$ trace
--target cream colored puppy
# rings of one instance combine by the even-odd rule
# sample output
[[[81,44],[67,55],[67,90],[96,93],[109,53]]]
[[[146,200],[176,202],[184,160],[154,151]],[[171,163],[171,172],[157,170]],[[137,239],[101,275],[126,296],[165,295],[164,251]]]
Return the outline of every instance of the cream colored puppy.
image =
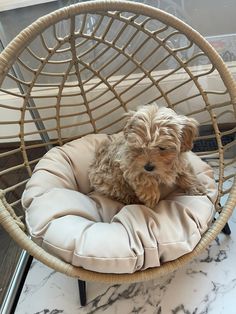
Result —
[[[160,108],[156,105],[147,105],[134,112],[127,113],[128,118],[125,126],[123,132],[118,135],[114,135],[100,145],[95,154],[95,158],[89,169],[89,177],[91,185],[97,192],[126,204],[143,204],[154,209],[160,198],[160,184],[169,187],[176,185],[183,189],[187,194],[194,195],[203,194],[206,190],[199,182],[188,160],[186,152],[192,149],[193,141],[198,131],[198,125],[197,120],[180,115],[177,115],[174,111],[168,108]]]

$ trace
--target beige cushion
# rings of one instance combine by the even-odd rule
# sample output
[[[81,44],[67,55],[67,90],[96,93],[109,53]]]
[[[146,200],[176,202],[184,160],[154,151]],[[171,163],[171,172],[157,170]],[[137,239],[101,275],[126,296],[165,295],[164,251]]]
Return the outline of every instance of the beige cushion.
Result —
[[[199,178],[204,184],[208,191],[208,196],[186,196],[179,190],[161,190],[162,198],[154,211],[142,205],[125,205],[97,194],[90,189],[87,172],[90,163],[94,155],[94,151],[98,144],[105,139],[108,135],[89,135],[83,138],[73,141],[61,147],[55,147],[46,154],[37,165],[32,176],[27,185],[22,198],[23,205],[26,210],[26,220],[28,228],[33,240],[52,254],[76,266],[80,266],[86,269],[106,273],[131,273],[135,271],[158,266],[164,262],[173,260],[188,252],[192,251],[211,222],[214,214],[214,204],[216,197],[216,189],[212,169],[193,153],[189,153],[189,158]]]

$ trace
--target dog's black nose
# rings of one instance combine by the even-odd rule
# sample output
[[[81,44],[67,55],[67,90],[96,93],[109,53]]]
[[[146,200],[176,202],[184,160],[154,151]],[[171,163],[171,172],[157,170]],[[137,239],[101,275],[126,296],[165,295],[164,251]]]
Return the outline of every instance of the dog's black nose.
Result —
[[[144,167],[145,170],[149,172],[153,171],[155,167],[155,166],[150,163],[147,163]]]

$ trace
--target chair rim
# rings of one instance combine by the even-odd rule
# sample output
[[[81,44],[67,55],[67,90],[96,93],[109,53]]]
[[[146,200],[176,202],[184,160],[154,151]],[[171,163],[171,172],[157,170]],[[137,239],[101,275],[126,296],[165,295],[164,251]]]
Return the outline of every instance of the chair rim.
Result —
[[[17,57],[30,42],[34,38],[48,27],[64,19],[68,19],[78,14],[93,13],[100,11],[128,11],[135,13],[149,16],[157,19],[181,31],[202,49],[218,71],[229,92],[233,105],[236,105],[236,83],[223,60],[215,50],[198,32],[181,20],[159,9],[139,3],[119,0],[109,1],[101,0],[75,4],[55,11],[40,18],[22,31],[12,40],[0,55],[0,86],[5,76],[5,75]],[[0,222],[6,230],[17,243],[30,254],[43,263],[52,268],[67,275],[85,280],[112,283],[118,283],[146,281],[171,272],[181,267],[198,255],[205,247],[211,243],[223,228],[231,215],[236,204],[236,180],[234,180],[228,199],[218,218],[202,237],[200,241],[191,253],[189,253],[173,261],[165,263],[158,267],[136,272],[131,274],[108,274],[89,271],[82,268],[73,266],[49,254],[36,244],[28,237],[17,223],[15,218],[4,197],[4,193],[0,191]]]
[[[16,222],[13,217],[7,209],[6,201],[3,194],[0,190],[0,223],[4,228],[8,232],[18,245],[39,261],[51,268],[66,275],[86,281],[97,282],[122,284],[123,283],[131,283],[147,281],[169,274],[185,265],[202,252],[216,237],[221,231],[227,222],[233,211],[236,204],[236,180],[234,180],[234,184],[231,189],[229,197],[219,216],[201,238],[200,242],[197,245],[192,251],[172,261],[165,263],[158,267],[148,269],[126,274],[101,273],[88,270],[81,267],[77,267],[63,261],[47,252],[31,240],[20,227]]]

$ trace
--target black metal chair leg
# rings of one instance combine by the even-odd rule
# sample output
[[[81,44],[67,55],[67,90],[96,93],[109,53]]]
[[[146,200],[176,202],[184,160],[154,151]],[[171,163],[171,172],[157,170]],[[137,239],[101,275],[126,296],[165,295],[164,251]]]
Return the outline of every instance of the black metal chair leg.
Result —
[[[231,230],[228,223],[227,222],[222,230],[223,233],[227,235],[230,235],[231,234]]]
[[[231,230],[229,226],[228,222],[227,222],[221,231],[222,232],[227,235],[230,235],[231,234]],[[217,219],[215,218],[212,220],[214,221]]]
[[[79,291],[80,299],[81,306],[85,306],[87,301],[86,294],[86,282],[81,280],[78,280]]]

